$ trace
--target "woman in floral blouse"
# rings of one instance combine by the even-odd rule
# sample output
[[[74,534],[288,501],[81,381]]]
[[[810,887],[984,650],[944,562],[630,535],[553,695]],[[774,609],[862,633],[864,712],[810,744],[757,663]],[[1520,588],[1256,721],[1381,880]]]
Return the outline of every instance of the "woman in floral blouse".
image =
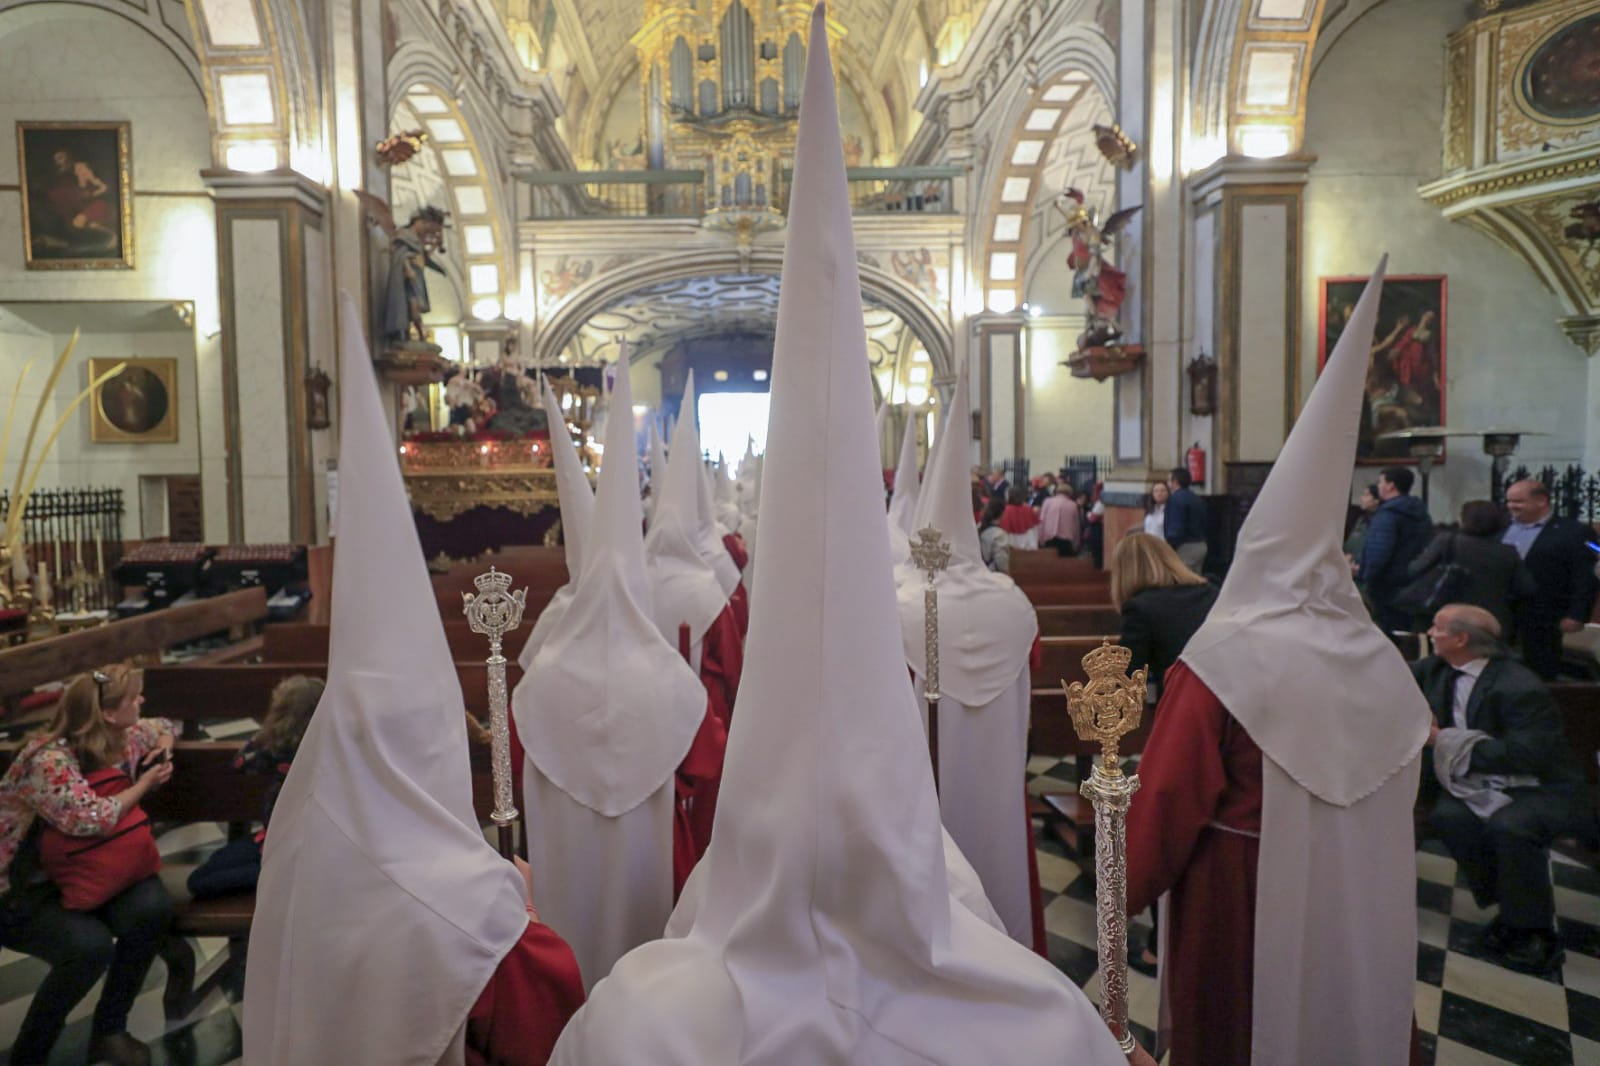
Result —
[[[120,1065],[150,1063],[149,1049],[126,1032],[127,1017],[168,924],[173,906],[158,877],[152,876],[129,887],[94,912],[65,911],[59,890],[38,872],[36,824],[41,821],[70,836],[93,837],[110,833],[124,811],[172,776],[171,760],[147,762],[148,756],[173,745],[172,725],[161,719],[140,719],[143,673],[124,665],[116,665],[76,678],[65,690],[49,726],[30,737],[0,782],[0,946],[38,957],[50,965],[12,1046],[12,1064],[45,1064],[70,1012],[104,974],[105,982],[94,1016],[88,1058]],[[84,775],[112,766],[126,768],[135,784],[116,796],[99,796]]]

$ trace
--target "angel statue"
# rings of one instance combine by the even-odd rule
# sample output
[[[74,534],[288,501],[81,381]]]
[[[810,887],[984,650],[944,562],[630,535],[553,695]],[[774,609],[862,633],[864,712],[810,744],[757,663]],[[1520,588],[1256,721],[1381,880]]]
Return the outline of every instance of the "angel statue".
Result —
[[[1095,209],[1085,207],[1083,191],[1068,187],[1058,199],[1057,205],[1065,217],[1072,246],[1066,262],[1073,272],[1072,296],[1087,298],[1089,306],[1089,327],[1078,339],[1080,350],[1113,344],[1123,335],[1117,320],[1120,308],[1126,297],[1126,274],[1106,261],[1104,247],[1125,228],[1142,205],[1138,205],[1114,212],[1101,227],[1097,222]]]
[[[446,273],[432,256],[444,251],[443,237],[447,214],[438,208],[427,206],[418,208],[404,227],[397,226],[387,201],[358,190],[357,195],[365,207],[369,223],[382,229],[390,239],[390,266],[383,298],[382,333],[385,341],[403,345],[414,340],[426,343],[430,340],[421,318],[431,308],[424,269]]]

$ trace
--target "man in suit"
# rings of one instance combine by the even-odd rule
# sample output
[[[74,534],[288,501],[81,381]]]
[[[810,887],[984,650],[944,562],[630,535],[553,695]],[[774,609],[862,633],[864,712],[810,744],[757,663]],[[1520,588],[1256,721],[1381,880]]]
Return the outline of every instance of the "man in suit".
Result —
[[[1585,543],[1593,537],[1593,531],[1575,520],[1552,514],[1549,489],[1540,481],[1529,479],[1516,482],[1507,488],[1506,503],[1512,520],[1501,539],[1521,555],[1538,589],[1522,606],[1518,621],[1525,662],[1536,673],[1547,680],[1555,678],[1560,664],[1562,634],[1581,630],[1590,617],[1600,585],[1594,574],[1594,558]]]
[[[1163,528],[1165,539],[1173,547],[1184,564],[1197,574],[1202,573],[1207,554],[1205,504],[1192,489],[1192,477],[1186,468],[1174,468],[1169,473],[1168,483],[1170,495],[1164,509]]]
[[[1432,801],[1427,823],[1449,848],[1480,907],[1500,906],[1482,938],[1482,948],[1500,964],[1523,972],[1544,973],[1560,965],[1565,955],[1557,934],[1547,851],[1554,839],[1591,832],[1593,817],[1585,808],[1583,776],[1565,741],[1561,716],[1547,688],[1530,670],[1506,654],[1495,617],[1480,607],[1451,603],[1437,612],[1429,632],[1436,653],[1411,667],[1434,712],[1421,792]],[[1444,773],[1434,766],[1449,761]]]

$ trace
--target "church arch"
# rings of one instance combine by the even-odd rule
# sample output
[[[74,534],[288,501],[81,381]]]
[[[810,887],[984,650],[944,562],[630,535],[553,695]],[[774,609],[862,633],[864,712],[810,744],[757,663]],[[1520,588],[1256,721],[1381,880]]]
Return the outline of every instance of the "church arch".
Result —
[[[554,363],[585,322],[637,288],[664,281],[722,274],[781,274],[782,250],[776,248],[755,251],[746,258],[731,249],[702,252],[697,254],[653,257],[627,264],[604,275],[575,292],[537,329],[533,348],[536,363]],[[936,376],[942,379],[954,374],[952,332],[924,298],[886,271],[860,262],[859,269],[863,295],[900,316],[927,351]]]
[[[450,222],[460,254],[452,258],[459,266],[463,306],[478,320],[492,320],[511,316],[521,299],[515,269],[514,240],[498,166],[486,153],[476,132],[480,125],[469,107],[439,86],[450,83],[437,58],[416,42],[401,46],[391,64],[391,91],[387,114],[394,116],[403,109],[414,115],[429,139],[423,150],[437,155],[442,183],[449,193]],[[405,221],[396,210],[397,224]]]
[[[1304,142],[1305,100],[1326,0],[1220,0],[1203,10],[1191,66],[1191,92],[1195,105],[1187,170],[1199,170],[1225,155],[1272,157],[1299,152]]]

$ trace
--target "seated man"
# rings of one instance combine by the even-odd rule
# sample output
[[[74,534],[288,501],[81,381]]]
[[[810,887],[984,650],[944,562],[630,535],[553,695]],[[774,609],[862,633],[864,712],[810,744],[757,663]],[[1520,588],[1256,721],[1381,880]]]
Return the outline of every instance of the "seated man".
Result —
[[[1453,603],[1438,611],[1429,632],[1436,653],[1411,667],[1437,718],[1430,731],[1433,773],[1424,775],[1421,794],[1432,803],[1427,824],[1440,836],[1459,865],[1479,907],[1500,906],[1483,937],[1483,948],[1502,965],[1526,972],[1544,973],[1560,965],[1565,955],[1555,930],[1553,894],[1548,867],[1548,848],[1553,840],[1585,830],[1590,819],[1584,804],[1582,774],[1565,741],[1561,716],[1548,690],[1534,673],[1506,653],[1494,615],[1479,607]]]

